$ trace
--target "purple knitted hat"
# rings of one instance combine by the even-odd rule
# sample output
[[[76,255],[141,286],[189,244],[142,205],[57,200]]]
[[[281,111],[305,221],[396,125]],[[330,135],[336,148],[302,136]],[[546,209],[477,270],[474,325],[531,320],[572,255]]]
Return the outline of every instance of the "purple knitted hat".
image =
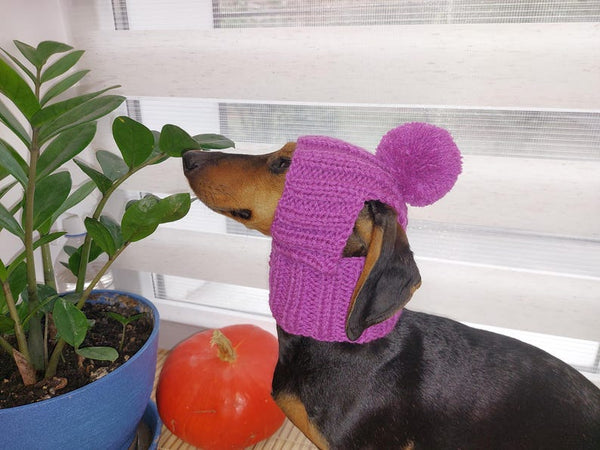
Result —
[[[378,200],[395,208],[400,226],[407,228],[407,203],[416,206],[426,206],[443,197],[452,187],[461,171],[461,156],[449,133],[443,129],[426,123],[409,123],[391,130],[382,138],[375,155],[343,141],[323,136],[307,136],[299,138],[271,229],[273,239],[270,261],[270,306],[277,323],[287,332],[324,341],[350,342],[346,335],[345,325],[352,294],[364,264],[365,257],[342,258],[343,250],[365,201]],[[385,321],[367,328],[355,343],[363,343],[382,337],[389,333],[399,319],[400,312]]]

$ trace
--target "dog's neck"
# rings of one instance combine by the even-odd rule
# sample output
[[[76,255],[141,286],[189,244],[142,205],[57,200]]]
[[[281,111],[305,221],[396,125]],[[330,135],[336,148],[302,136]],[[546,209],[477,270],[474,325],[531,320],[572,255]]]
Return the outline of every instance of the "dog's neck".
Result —
[[[357,341],[350,341],[346,335],[345,326],[352,295],[364,264],[364,257],[342,258],[338,267],[331,271],[323,271],[297,260],[274,241],[270,259],[270,305],[272,313],[278,324],[288,333],[310,337],[320,341],[365,343],[386,336],[395,326],[400,316],[401,311],[385,321],[367,328]]]

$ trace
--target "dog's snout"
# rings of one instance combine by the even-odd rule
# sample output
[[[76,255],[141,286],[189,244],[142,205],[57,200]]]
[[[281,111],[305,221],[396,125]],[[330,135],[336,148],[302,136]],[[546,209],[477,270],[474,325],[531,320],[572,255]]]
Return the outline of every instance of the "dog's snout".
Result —
[[[197,151],[188,151],[184,153],[182,158],[184,171],[187,173],[192,171],[200,167],[205,159],[204,156],[207,152]]]

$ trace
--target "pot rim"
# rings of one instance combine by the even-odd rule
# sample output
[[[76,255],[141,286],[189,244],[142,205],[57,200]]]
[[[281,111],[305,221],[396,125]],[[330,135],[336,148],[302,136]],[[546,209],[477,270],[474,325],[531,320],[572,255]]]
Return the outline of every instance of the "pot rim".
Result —
[[[134,355],[115,370],[100,378],[86,385],[64,394],[48,399],[42,400],[24,405],[0,409],[0,416],[8,412],[18,412],[30,408],[36,408],[42,405],[47,405],[66,400],[76,395],[81,395],[90,389],[101,388],[103,384],[110,383],[112,379],[116,377],[128,366],[136,361],[158,337],[159,328],[158,324],[160,319],[158,311],[155,305],[148,299],[138,294],[116,289],[100,289],[96,290],[92,290],[91,294],[96,294],[121,295],[130,297],[143,304],[149,307],[153,315],[153,328],[150,335],[144,344]]]

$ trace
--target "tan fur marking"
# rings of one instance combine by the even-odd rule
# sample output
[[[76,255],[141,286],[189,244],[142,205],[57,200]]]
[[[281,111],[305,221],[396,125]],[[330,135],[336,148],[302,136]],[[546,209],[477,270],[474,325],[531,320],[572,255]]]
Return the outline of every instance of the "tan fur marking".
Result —
[[[244,159],[235,158],[235,154],[230,158],[224,158],[216,164],[209,164],[193,173],[187,176],[191,187],[201,201],[215,211],[239,221],[249,228],[255,229],[264,234],[269,235],[276,207],[283,192],[285,180],[285,174],[274,174],[269,169],[269,164],[276,159],[282,157],[292,157],[296,144],[292,142],[287,144],[276,152]],[[246,221],[231,215],[230,211],[236,209],[249,209],[252,213],[252,217]]]
[[[294,425],[304,433],[308,439],[320,449],[325,450],[329,450],[329,445],[318,429],[316,427],[310,420],[303,404],[296,396],[288,394],[281,394],[274,400]]]
[[[359,214],[353,228],[353,232],[349,237],[343,251],[343,257],[349,257],[366,256],[373,228],[373,221],[368,206],[365,205]]]

